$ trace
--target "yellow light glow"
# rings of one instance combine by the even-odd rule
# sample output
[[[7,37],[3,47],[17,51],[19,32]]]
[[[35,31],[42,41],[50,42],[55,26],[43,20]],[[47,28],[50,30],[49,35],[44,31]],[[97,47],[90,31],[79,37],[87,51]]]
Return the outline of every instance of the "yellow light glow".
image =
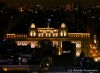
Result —
[[[3,71],[8,71],[7,68],[3,68]]]
[[[61,55],[62,53],[61,47],[60,49],[59,47],[58,55]]]
[[[47,66],[49,66],[49,63],[47,63]]]
[[[76,37],[77,34],[77,37],[90,37],[90,33],[68,33],[69,37]]]
[[[54,32],[58,32],[58,30],[54,30]]]
[[[97,62],[98,62],[98,58],[95,58],[94,61]]]
[[[49,37],[51,37],[51,34],[49,32]]]
[[[100,57],[97,58],[100,60]]]
[[[31,25],[31,28],[35,28],[35,24],[33,22]]]
[[[32,32],[30,32],[30,36],[32,36]]]
[[[61,52],[59,50],[58,55],[61,55]]]
[[[93,56],[94,57],[98,55],[94,53],[93,53],[92,57]]]
[[[16,35],[14,34],[6,34],[9,35]]]
[[[58,33],[56,33],[56,38],[58,35]]]
[[[76,43],[76,48],[81,48],[81,44]]]
[[[38,36],[39,37],[42,35],[39,33]]]
[[[53,33],[53,31],[50,31],[50,33]]]
[[[31,43],[31,48],[35,48],[36,47],[34,43]]]
[[[22,12],[24,10],[21,9],[20,11]]]
[[[66,27],[65,23],[62,23],[61,26],[61,28],[66,28]]]
[[[33,36],[36,36],[36,32],[35,33],[34,31]]]
[[[79,57],[80,56],[80,52],[76,52],[76,56]]]
[[[66,31],[64,31],[64,36],[66,36]]]
[[[92,16],[93,19],[96,17]]]
[[[59,33],[62,35],[60,36],[63,36],[63,32]]]
[[[19,8],[20,12],[23,12],[23,10],[24,12],[23,7],[21,7]]]
[[[45,29],[43,32],[44,33],[46,33]]]

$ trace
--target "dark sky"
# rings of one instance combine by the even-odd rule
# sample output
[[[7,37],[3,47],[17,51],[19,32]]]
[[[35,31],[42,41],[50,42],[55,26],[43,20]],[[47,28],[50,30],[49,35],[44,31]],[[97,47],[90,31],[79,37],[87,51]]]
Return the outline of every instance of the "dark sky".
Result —
[[[87,7],[92,6],[93,6],[97,4],[100,4],[100,0],[22,0],[23,1],[23,5],[26,6],[33,6],[37,4],[41,4],[45,6],[48,5],[46,6],[55,5],[64,4],[72,2],[77,2],[82,4],[82,6],[89,6]],[[0,0],[0,2],[5,2],[10,4],[14,6],[18,6],[16,7],[20,6],[20,4],[21,0],[4,0]]]

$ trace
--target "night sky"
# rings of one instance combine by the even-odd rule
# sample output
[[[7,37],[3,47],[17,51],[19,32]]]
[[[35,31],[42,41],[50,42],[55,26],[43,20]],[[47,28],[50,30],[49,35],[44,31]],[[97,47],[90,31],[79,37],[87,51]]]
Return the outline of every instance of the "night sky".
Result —
[[[59,5],[59,4],[63,5],[64,4],[73,2],[77,2],[81,4],[83,4],[81,5],[86,7],[95,6],[96,4],[100,4],[100,0],[22,0],[23,1],[23,5],[27,7],[29,7],[39,4],[46,6],[55,5]],[[16,7],[20,6],[20,4],[21,0],[4,0],[0,0],[0,2],[5,2],[14,6],[18,6]]]

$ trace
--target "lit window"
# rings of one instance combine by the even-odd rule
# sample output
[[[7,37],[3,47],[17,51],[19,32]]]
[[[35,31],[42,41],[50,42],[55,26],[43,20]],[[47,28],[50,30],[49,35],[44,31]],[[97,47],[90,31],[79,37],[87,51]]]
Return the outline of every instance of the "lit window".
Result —
[[[81,41],[71,41],[71,42],[76,44],[76,48],[81,48]]]
[[[49,38],[51,35],[51,33],[49,33]]]
[[[32,32],[30,32],[30,36],[32,36]]]
[[[53,33],[53,31],[50,31],[50,33]]]
[[[36,34],[37,33],[33,32],[33,36],[36,36]]]
[[[35,43],[31,43],[31,48],[35,48]]]
[[[55,37],[55,33],[53,33],[53,37]]]
[[[79,41],[77,42],[76,43],[76,48],[81,48],[81,42]]]
[[[41,33],[41,37],[43,37],[43,33]]]
[[[36,36],[36,32],[35,31],[31,31],[30,34],[30,36]]]
[[[57,46],[56,47],[58,46],[58,42],[57,41],[53,41],[53,46]]]
[[[63,32],[59,33],[62,35],[60,36],[63,36]]]
[[[80,48],[82,46],[78,43],[76,43],[76,48]]]
[[[17,45],[21,45],[21,42],[17,42]]]
[[[66,36],[66,31],[64,31],[64,36]]]
[[[43,31],[43,33],[46,33],[46,31]]]
[[[76,57],[79,57],[81,53],[82,52],[78,51],[76,53]]]
[[[38,37],[41,37],[41,33],[40,34],[39,32]]]
[[[56,37],[58,36],[58,33],[55,33]]]
[[[46,34],[46,38],[48,36],[47,32]]]

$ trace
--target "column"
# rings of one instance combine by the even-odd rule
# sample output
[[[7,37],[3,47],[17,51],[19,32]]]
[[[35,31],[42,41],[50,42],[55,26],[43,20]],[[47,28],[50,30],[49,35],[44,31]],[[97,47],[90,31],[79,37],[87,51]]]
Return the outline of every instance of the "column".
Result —
[[[63,41],[58,41],[58,55],[62,55],[62,46],[61,48],[62,43],[61,42]]]

